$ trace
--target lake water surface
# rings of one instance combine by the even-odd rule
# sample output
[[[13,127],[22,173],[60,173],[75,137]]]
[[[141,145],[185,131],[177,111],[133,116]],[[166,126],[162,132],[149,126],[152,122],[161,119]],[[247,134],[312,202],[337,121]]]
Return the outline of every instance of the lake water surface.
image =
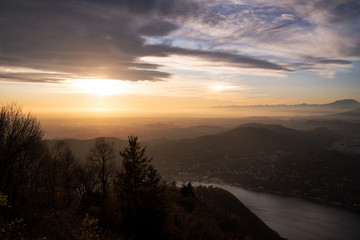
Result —
[[[281,235],[281,236],[290,240],[322,240],[326,239],[337,240],[360,240],[360,213],[347,210],[335,207],[331,207],[296,198],[283,196],[267,193],[262,193],[248,190],[238,187],[228,185],[216,184],[202,184],[202,185],[207,186],[211,185],[225,189],[232,193],[235,196],[270,227]],[[196,182],[195,186],[200,184]]]

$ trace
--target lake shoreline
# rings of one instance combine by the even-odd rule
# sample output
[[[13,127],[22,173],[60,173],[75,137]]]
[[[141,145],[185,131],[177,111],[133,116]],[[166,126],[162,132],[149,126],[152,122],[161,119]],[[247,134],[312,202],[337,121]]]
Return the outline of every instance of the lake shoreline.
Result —
[[[318,204],[330,207],[335,207],[340,209],[344,209],[349,211],[354,212],[360,213],[360,206],[353,206],[345,203],[337,202],[333,202],[318,198],[320,199],[317,199],[312,197],[296,194],[278,191],[267,190],[264,188],[248,187],[250,186],[243,185],[239,183],[227,182],[222,181],[224,180],[218,179],[212,183],[211,179],[210,181],[199,181],[199,179],[193,179],[192,181],[183,179],[184,180],[174,180],[177,182],[194,182],[206,184],[223,185],[227,185],[237,187],[256,192],[272,194],[286,197],[290,197],[298,199],[305,200],[309,202]]]
[[[355,223],[360,222],[360,216],[359,212],[354,211],[341,207],[328,205],[289,195],[276,192],[268,192],[247,188],[234,184],[229,184],[222,182],[211,183],[207,181],[192,182],[194,186],[202,185],[225,189],[236,197],[255,214],[267,225],[281,236],[290,240],[297,240],[310,239],[314,240],[335,239],[358,240],[360,235],[360,230]]]
[[[321,199],[318,199],[310,197],[306,197],[306,196],[289,193],[279,191],[275,191],[267,190],[263,188],[259,188],[249,187],[236,183],[228,183],[224,182],[224,185],[228,185],[242,188],[248,190],[261,193],[266,193],[273,194],[281,196],[290,197],[304,200],[308,201],[312,203],[316,203],[322,205],[330,207],[334,207],[360,213],[360,206],[358,206],[358,207],[339,202],[337,203],[332,202]]]

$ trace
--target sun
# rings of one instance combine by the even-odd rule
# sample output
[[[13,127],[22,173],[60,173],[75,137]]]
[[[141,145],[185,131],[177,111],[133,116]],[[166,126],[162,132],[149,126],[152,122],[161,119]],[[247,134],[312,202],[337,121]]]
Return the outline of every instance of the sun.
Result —
[[[71,81],[72,87],[79,91],[83,93],[90,94],[95,94],[100,96],[115,95],[127,93],[127,92],[129,88],[129,83],[122,81],[110,79],[104,79],[92,78],[90,79],[74,79]]]
[[[235,88],[235,86],[232,86],[224,85],[217,84],[215,85],[210,86],[210,90],[211,89],[215,92],[219,92]]]

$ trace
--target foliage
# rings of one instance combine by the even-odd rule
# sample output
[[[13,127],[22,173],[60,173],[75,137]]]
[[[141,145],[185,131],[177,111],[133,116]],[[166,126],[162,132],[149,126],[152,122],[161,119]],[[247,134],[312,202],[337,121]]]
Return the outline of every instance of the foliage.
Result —
[[[12,239],[23,239],[22,231],[25,226],[24,221],[22,218],[9,219],[8,215],[9,215],[10,206],[8,206],[8,203],[7,196],[0,192],[0,239],[5,239],[3,240]]]
[[[119,198],[121,206],[124,229],[126,228],[127,236],[137,239],[157,238],[158,239],[162,238],[161,228],[164,220],[165,210],[164,187],[161,182],[161,177],[151,163],[152,159],[145,155],[146,148],[141,146],[138,142],[138,138],[134,136],[129,136],[129,142],[127,147],[120,151],[120,155],[123,159],[122,164],[122,168],[118,175],[117,186]]]
[[[195,197],[194,189],[190,181],[187,185],[184,182],[180,190],[180,192],[183,196],[188,197]]]
[[[7,196],[5,195],[1,192],[0,193],[0,207],[6,207],[7,205]]]
[[[45,187],[48,191],[52,207],[56,207],[62,205],[68,208],[71,204],[71,202],[75,199],[75,195],[73,190],[75,186],[74,180],[73,176],[74,170],[77,164],[76,161],[75,156],[69,146],[69,143],[63,140],[58,140],[51,147],[48,153],[47,157],[48,158],[44,160],[42,169],[43,173],[43,178],[46,179],[45,183]]]
[[[88,164],[84,165],[80,165],[76,166],[74,170],[73,175],[75,186],[75,191],[78,199],[81,205],[81,206],[86,207],[93,205],[98,205],[100,204],[101,196],[99,196],[99,193],[95,191],[98,182],[96,178],[94,178],[95,173],[95,169],[94,169]]]
[[[0,191],[8,195],[9,199],[8,200],[11,205],[23,203],[29,197],[29,193],[35,190],[36,186],[35,182],[38,176],[37,172],[41,156],[44,152],[44,143],[42,139],[44,132],[39,122],[29,114],[23,114],[21,108],[14,104],[6,106],[2,106],[0,110]]]
[[[75,239],[80,240],[98,240],[102,239],[100,237],[101,232],[98,226],[98,219],[92,217],[88,215],[87,213],[85,217],[82,221],[79,227],[75,233],[74,236]]]

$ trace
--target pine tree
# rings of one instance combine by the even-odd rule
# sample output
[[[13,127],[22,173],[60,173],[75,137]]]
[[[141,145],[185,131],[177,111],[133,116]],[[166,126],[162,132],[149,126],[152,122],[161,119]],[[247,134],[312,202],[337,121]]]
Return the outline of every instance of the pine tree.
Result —
[[[138,137],[134,136],[129,136],[129,145],[119,152],[123,162],[122,168],[118,176],[118,191],[122,208],[122,212],[124,229],[127,233],[127,237],[137,239],[161,239],[162,237],[161,231],[163,221],[165,214],[165,201],[164,196],[165,186],[161,182],[161,177],[151,163],[152,159],[145,155],[146,148],[141,146],[138,142]]]

